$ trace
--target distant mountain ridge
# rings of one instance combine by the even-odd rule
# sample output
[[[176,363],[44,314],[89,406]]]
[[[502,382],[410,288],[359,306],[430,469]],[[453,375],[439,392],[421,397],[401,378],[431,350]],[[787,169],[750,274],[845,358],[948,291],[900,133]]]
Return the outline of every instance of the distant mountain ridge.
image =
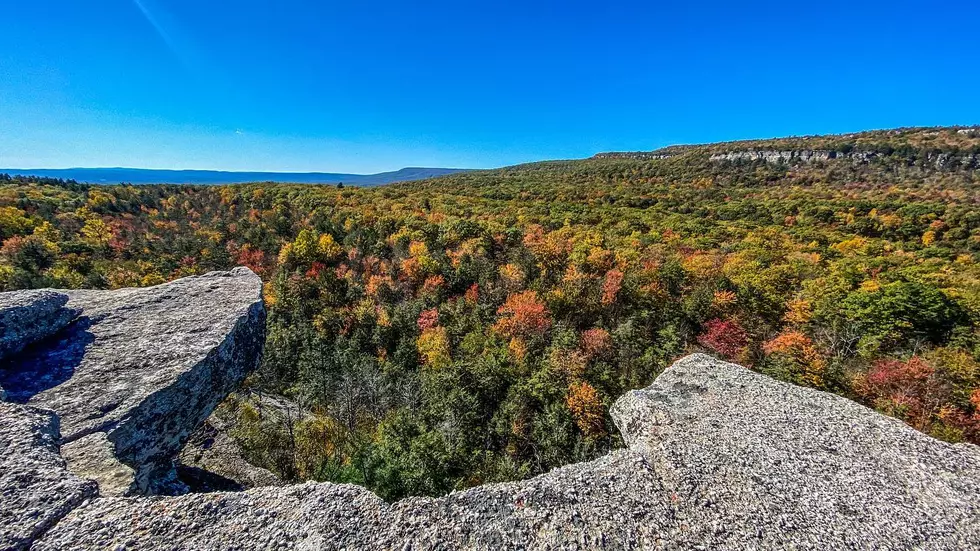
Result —
[[[395,171],[364,175],[358,174],[309,172],[305,173],[277,172],[247,172],[204,170],[182,170],[119,168],[15,169],[0,169],[0,173],[24,176],[32,176],[73,180],[83,183],[108,184],[130,183],[135,184],[200,184],[209,185],[257,182],[272,182],[318,184],[341,184],[359,186],[374,186],[392,183],[425,179],[462,172],[469,169],[408,167]]]

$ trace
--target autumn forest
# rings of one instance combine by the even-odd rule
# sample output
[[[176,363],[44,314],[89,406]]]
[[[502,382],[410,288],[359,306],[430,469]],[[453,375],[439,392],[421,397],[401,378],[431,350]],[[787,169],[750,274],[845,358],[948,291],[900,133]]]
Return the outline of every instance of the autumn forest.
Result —
[[[625,391],[646,386],[679,355],[701,350],[786,381],[844,395],[946,441],[980,441],[980,128],[930,128],[668,148],[657,152],[612,154],[584,160],[544,162],[371,188],[263,183],[230,186],[100,185],[0,175],[0,290],[49,287],[109,289],[157,284],[177,278],[245,264],[263,278],[269,318],[262,366],[220,410],[250,461],[292,481],[309,479],[361,483],[388,499],[411,495],[436,495],[486,482],[524,478],[622,446],[607,409]],[[774,152],[769,157],[731,153]]]

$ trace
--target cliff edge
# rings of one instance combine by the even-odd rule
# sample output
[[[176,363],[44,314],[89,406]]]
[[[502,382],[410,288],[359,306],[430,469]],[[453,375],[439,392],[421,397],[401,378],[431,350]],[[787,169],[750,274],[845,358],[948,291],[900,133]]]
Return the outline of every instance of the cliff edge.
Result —
[[[255,343],[264,322],[253,275],[239,271],[182,280],[151,290],[129,290],[97,299],[86,291],[67,302],[91,317],[89,350],[101,350],[101,364],[148,370],[121,395],[150,392],[132,403],[132,414],[112,416],[112,429],[77,412],[99,412],[98,404],[67,406],[72,395],[90,402],[96,397],[75,378],[23,400],[23,377],[9,377],[11,394],[30,405],[3,404],[0,440],[17,443],[0,464],[0,511],[22,522],[16,534],[0,533],[0,548],[65,549],[567,549],[980,549],[980,447],[941,442],[842,397],[787,384],[699,353],[677,361],[648,388],[630,392],[616,402],[611,412],[627,446],[596,461],[571,465],[525,481],[485,485],[438,498],[409,498],[388,504],[362,486],[318,483],[177,496],[106,495],[100,473],[76,469],[59,458],[88,426],[110,439],[121,429],[123,458],[162,457],[204,420],[212,403],[256,361]],[[97,326],[116,316],[159,318],[161,303],[189,308],[187,322],[169,325],[194,329],[176,336],[167,331],[129,332],[155,324]],[[152,361],[136,361],[121,342],[141,339],[150,334],[158,349]],[[175,404],[168,423],[140,412],[144,403]],[[179,375],[163,368],[157,381],[152,365],[181,366]],[[57,435],[57,416],[69,417],[68,432]],[[24,350],[33,357],[45,356],[43,342]],[[18,476],[12,471],[25,465],[34,475]],[[120,344],[115,349],[95,346],[106,339]],[[88,478],[100,481],[99,497]],[[105,390],[110,372],[99,383]]]
[[[177,479],[173,462],[191,434],[258,363],[263,345],[265,312],[261,297],[261,280],[250,271],[242,268],[227,272],[215,272],[149,288],[108,291],[61,291],[49,290],[0,294],[0,338],[6,357],[0,359],[0,383],[7,401],[0,409],[0,438],[5,454],[0,463],[0,519],[8,521],[0,532],[0,549],[23,547],[69,510],[93,496],[186,492],[186,488]]]

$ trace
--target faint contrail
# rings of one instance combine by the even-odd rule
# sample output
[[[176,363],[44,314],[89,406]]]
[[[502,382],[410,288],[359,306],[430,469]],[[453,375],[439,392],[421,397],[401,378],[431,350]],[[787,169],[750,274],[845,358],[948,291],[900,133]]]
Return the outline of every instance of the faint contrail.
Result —
[[[156,31],[172,52],[183,64],[189,68],[188,60],[181,50],[176,41],[158,19],[144,4],[143,0],[133,0],[133,2],[138,8],[150,24]]]

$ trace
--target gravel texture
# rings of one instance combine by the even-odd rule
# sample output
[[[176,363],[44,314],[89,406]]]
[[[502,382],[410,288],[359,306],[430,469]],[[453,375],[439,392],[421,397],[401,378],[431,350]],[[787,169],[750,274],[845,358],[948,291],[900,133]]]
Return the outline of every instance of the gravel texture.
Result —
[[[228,493],[194,494],[169,498],[111,498],[94,501],[58,525],[35,549],[161,549],[400,549],[467,548],[488,549],[541,547],[549,542],[562,548],[617,548],[651,546],[670,525],[670,507],[662,488],[636,454],[622,450],[594,462],[569,466],[525,482],[483,486],[437,499],[412,498],[389,505],[367,490],[358,486],[310,483],[279,488],[271,487]]]
[[[96,495],[96,485],[71,474],[67,469],[58,449],[59,435],[57,417],[51,412],[16,404],[0,403],[0,549],[24,549],[37,537],[85,499]]]
[[[10,359],[8,369],[0,373],[0,383],[7,391],[9,400],[51,409],[60,417],[64,455],[73,471],[98,481],[102,495],[180,491],[181,485],[174,484],[173,459],[191,434],[258,363],[264,339],[264,309],[259,278],[244,267],[228,272],[215,272],[152,287],[103,291],[67,291],[69,308],[83,310],[83,315],[48,346],[35,347]]]
[[[571,465],[526,481],[486,485],[440,498],[409,498],[390,505],[357,486],[312,483],[235,492],[163,497],[103,498],[75,510],[37,542],[35,549],[474,549],[944,549],[980,549],[980,447],[943,443],[843,398],[782,383],[701,354],[677,361],[646,390],[630,392],[615,403],[612,414],[629,447],[592,462]]]
[[[77,316],[78,311],[64,307],[69,299],[65,294],[49,290],[31,290],[0,293],[0,360],[20,352],[28,345],[48,337],[61,330]]]

